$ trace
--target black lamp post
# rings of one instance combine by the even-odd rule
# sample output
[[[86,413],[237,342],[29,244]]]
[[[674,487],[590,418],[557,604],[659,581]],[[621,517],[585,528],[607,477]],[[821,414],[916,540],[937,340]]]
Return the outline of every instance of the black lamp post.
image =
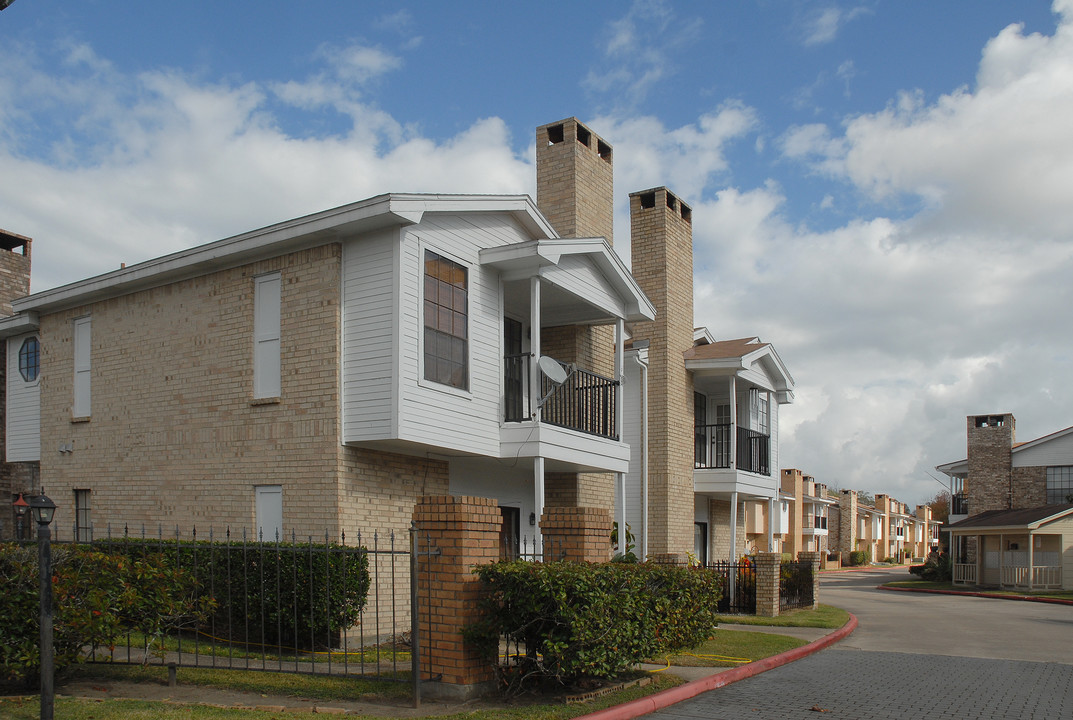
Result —
[[[53,720],[54,712],[54,684],[52,602],[51,565],[51,532],[49,526],[53,519],[56,508],[56,504],[42,492],[42,494],[31,498],[29,507],[38,526],[39,572],[40,590],[40,720]]]
[[[17,527],[16,540],[23,540],[23,520],[26,513],[30,506],[29,505],[24,498],[21,492],[18,497],[13,503],[16,514],[17,522]]]

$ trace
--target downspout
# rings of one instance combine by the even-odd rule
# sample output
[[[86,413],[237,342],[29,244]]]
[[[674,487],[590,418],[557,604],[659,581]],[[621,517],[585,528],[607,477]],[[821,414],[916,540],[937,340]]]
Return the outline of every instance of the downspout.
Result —
[[[649,537],[648,527],[649,521],[648,480],[649,476],[648,457],[649,428],[648,415],[648,389],[647,376],[648,368],[647,363],[643,363],[638,355],[637,360],[640,367],[641,389],[641,468],[642,500],[642,549],[641,559],[646,561],[648,557]]]

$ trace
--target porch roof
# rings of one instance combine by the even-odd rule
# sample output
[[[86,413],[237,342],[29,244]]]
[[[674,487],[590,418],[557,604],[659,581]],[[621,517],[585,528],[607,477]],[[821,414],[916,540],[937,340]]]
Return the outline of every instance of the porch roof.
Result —
[[[950,525],[946,529],[957,534],[974,534],[970,531],[983,530],[989,531],[1010,530],[1028,532],[1073,513],[1073,504],[1058,504],[1025,509],[987,511]]]

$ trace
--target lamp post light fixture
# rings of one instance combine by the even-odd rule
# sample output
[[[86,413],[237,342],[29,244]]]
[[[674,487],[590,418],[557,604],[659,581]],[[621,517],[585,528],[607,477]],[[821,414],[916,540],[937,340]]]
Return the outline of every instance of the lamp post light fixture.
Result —
[[[40,720],[54,720],[54,656],[53,641],[51,563],[51,532],[49,526],[53,519],[56,508],[55,503],[45,495],[42,488],[41,494],[30,499],[29,506],[38,527],[40,599]]]
[[[23,520],[27,511],[29,510],[29,505],[24,498],[23,494],[20,492],[18,498],[12,503],[16,513],[17,525],[16,540],[23,540]]]

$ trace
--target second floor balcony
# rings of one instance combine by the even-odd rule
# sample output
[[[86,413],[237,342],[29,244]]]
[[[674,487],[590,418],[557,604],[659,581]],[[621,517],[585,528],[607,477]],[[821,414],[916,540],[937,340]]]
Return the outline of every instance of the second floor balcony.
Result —
[[[540,386],[535,394],[530,391],[530,365],[533,359],[529,353],[507,355],[504,359],[504,379],[505,395],[504,418],[507,423],[533,420],[536,408],[540,403],[540,422],[547,424],[613,440],[620,439],[616,420],[620,384],[616,381],[587,370],[573,368],[565,363],[559,363],[568,373],[567,380],[560,385],[553,384],[545,375],[540,374]]]
[[[770,476],[770,437],[762,433],[728,423],[695,426],[695,469],[735,469]],[[732,460],[732,441],[734,451]]]

